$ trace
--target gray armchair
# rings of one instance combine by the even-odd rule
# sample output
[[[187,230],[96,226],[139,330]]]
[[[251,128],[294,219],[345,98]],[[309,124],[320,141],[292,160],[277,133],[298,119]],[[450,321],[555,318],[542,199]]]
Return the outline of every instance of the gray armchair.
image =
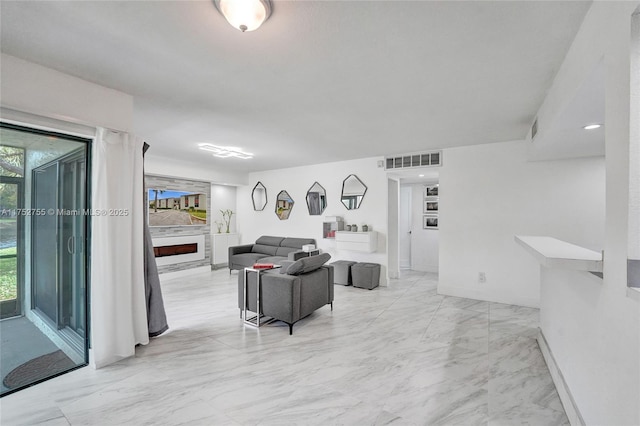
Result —
[[[333,284],[333,266],[324,264],[330,257],[329,253],[307,257],[283,266],[282,270],[276,269],[262,273],[260,277],[261,305],[260,313],[284,322],[289,325],[289,333],[292,334],[293,324],[325,305],[330,304],[333,310],[334,289]],[[256,312],[256,272],[249,272],[248,276],[247,299],[249,310]],[[244,273],[238,277],[238,306],[242,313],[244,306]]]

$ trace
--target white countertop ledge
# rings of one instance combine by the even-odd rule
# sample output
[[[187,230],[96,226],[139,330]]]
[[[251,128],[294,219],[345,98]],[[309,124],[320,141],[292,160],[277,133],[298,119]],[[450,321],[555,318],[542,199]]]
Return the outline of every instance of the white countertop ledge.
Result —
[[[601,253],[582,247],[548,236],[515,236],[515,240],[535,257],[543,266],[551,268],[558,268],[594,272],[603,272],[603,261]]]

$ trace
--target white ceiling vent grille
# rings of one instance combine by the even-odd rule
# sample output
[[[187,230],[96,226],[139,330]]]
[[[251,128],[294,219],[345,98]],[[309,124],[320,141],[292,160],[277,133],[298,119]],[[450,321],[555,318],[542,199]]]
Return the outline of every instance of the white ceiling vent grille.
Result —
[[[387,170],[412,168],[421,167],[433,167],[442,165],[442,151],[433,151],[424,153],[410,154],[385,158],[385,169]]]

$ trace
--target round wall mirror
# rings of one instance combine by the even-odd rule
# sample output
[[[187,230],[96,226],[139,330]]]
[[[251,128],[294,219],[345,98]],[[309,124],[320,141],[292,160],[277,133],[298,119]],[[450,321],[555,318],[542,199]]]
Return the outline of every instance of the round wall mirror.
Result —
[[[266,187],[260,182],[258,182],[253,189],[252,193],[252,197],[253,207],[255,211],[262,211],[265,207],[267,203],[267,196]]]
[[[284,220],[288,219],[291,211],[293,207],[294,203],[293,199],[290,196],[287,191],[281,190],[277,197],[275,211],[276,214],[280,220]]]
[[[348,210],[357,209],[359,208],[367,190],[366,185],[355,175],[351,173],[343,182],[341,198],[341,201]]]
[[[308,191],[306,197],[307,206],[308,206],[309,215],[321,215],[325,209],[327,205],[326,198],[326,192],[324,188],[316,181]]]

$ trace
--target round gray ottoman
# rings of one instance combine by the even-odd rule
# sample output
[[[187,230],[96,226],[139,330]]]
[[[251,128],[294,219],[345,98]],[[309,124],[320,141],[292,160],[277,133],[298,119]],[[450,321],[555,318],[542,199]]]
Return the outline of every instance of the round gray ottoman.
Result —
[[[352,280],[351,267],[357,263],[353,261],[343,260],[339,260],[330,264],[334,267],[334,284],[338,284],[342,285],[347,286],[352,284]]]
[[[357,263],[351,267],[353,287],[364,288],[371,290],[379,285],[380,273],[380,264],[374,263]]]

